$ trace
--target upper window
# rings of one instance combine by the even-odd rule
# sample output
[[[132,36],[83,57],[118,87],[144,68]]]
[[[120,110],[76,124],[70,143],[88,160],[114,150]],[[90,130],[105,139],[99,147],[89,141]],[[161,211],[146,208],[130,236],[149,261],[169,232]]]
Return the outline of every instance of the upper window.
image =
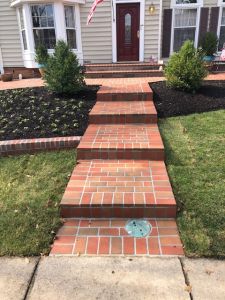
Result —
[[[225,43],[225,7],[223,7],[222,10],[222,14],[220,27],[219,38],[218,50],[220,51],[224,48],[223,46]]]
[[[23,9],[21,8],[20,7],[19,11],[20,27],[22,39],[23,45],[24,50],[27,50],[28,49],[27,44],[26,33],[24,24]]]
[[[176,0],[176,4],[194,4],[198,3],[198,0]]]
[[[66,29],[67,41],[68,45],[71,49],[75,49],[77,48],[76,41],[76,28],[75,24],[74,7],[72,6],[66,6],[64,7],[65,15],[65,21]]]
[[[174,39],[173,47],[173,51],[178,51],[186,40],[191,40],[195,41],[196,35],[197,15],[197,9],[175,9],[174,12],[174,36],[173,41]]]
[[[33,31],[35,46],[36,48],[39,44],[43,44],[48,49],[53,49],[56,43],[56,39],[54,21],[53,9],[53,5],[49,4],[47,5],[32,5],[31,7],[31,11],[33,27]]]

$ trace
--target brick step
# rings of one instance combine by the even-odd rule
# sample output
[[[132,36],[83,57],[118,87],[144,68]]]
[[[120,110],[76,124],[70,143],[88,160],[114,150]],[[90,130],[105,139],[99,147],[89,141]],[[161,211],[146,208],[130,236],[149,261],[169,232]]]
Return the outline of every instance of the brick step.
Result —
[[[157,113],[153,102],[149,101],[116,101],[118,102],[108,101],[104,102],[99,100],[95,105],[89,114],[89,124],[115,124],[138,123],[147,123],[145,124],[153,123],[157,123]]]
[[[162,64],[144,63],[135,62],[137,63],[121,63],[103,64],[85,64],[85,70],[88,71],[113,71],[117,70],[121,71],[134,70],[158,70],[165,66]]]
[[[116,86],[102,86],[97,93],[97,101],[152,101],[153,99],[153,93],[148,83],[139,83],[139,84],[121,85],[117,84]]]
[[[103,71],[86,71],[85,73],[85,77],[88,78],[121,78],[140,77],[161,77],[164,75],[163,71],[159,70],[105,70]]]
[[[77,159],[135,159],[164,160],[164,148],[157,124],[144,124],[140,123],[138,124],[124,124],[126,125],[118,124],[102,124],[100,125],[90,124],[87,129],[77,149]]]
[[[147,217],[174,218],[176,215],[176,204],[164,162],[163,161],[111,160],[94,160],[92,161],[80,161],[74,170],[72,174],[60,204],[61,212],[61,216],[65,218],[72,217],[97,217],[101,218],[116,217],[125,218],[138,217]]]
[[[125,228],[128,219],[88,219],[65,219],[64,225],[59,229],[50,254],[51,256],[58,255],[100,255],[98,256],[107,255],[151,256],[184,255],[182,244],[179,235],[175,219],[169,219],[165,220],[159,219],[146,219],[152,225],[152,230],[148,236],[140,238],[133,237],[128,234]]]

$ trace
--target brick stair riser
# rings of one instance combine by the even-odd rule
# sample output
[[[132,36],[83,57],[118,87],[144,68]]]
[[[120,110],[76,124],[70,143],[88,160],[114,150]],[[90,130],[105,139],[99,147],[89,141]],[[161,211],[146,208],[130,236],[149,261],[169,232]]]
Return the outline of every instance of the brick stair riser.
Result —
[[[152,101],[153,99],[153,93],[151,92],[147,92],[149,93],[136,93],[138,94],[132,93],[119,93],[115,94],[111,93],[98,93],[97,96],[97,101]]]
[[[101,71],[93,73],[90,73],[86,72],[85,75],[86,78],[128,78],[147,77],[163,77],[164,75],[165,74],[161,71],[152,71],[146,70],[146,72],[145,73],[143,69],[143,72],[140,73],[136,72],[138,73],[129,72],[131,73],[126,72],[122,73],[118,73],[115,71],[108,73],[102,73]]]
[[[123,65],[118,64],[111,66],[100,66],[102,65],[97,66],[93,66],[91,65],[85,66],[87,72],[90,71],[94,72],[107,71],[112,71],[114,72],[118,70],[121,71],[125,71],[144,70],[148,71],[155,70],[160,70],[158,69],[162,66],[160,65],[150,65],[146,64],[141,65],[137,64],[130,64],[132,65],[127,64]]]
[[[79,148],[77,150],[77,159],[80,160],[101,159],[118,159],[149,160],[164,160],[164,150],[162,149],[147,149],[137,150],[135,149],[131,150],[123,149],[125,150],[112,149],[108,149],[94,150],[90,150]]]
[[[118,124],[137,123],[156,124],[157,122],[157,115],[153,114],[152,115],[148,114],[144,115],[101,115],[93,115],[89,114],[89,123],[92,124]]]
[[[102,207],[98,206],[94,207],[95,206],[87,207],[82,207],[66,206],[62,205],[60,210],[62,218],[71,218],[75,217],[92,218],[176,218],[176,205],[162,206],[161,207],[158,205],[154,207],[146,207],[142,206],[138,207],[139,206],[131,207],[120,206],[114,207]]]

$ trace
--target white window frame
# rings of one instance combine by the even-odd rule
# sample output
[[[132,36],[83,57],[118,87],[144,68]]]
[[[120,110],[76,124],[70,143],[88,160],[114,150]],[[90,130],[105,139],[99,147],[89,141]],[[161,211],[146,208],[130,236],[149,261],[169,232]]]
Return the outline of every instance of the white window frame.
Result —
[[[64,3],[64,21],[65,23],[66,37],[68,43],[67,34],[67,29],[75,30],[76,46],[76,48],[72,48],[72,50],[77,50],[77,28],[76,13],[76,9],[74,5],[72,5]],[[65,7],[72,7],[73,11],[74,19],[75,23],[75,27],[68,27],[66,26],[65,11]]]
[[[174,48],[174,34],[175,16],[175,10],[178,9],[197,9],[196,25],[195,37],[194,44],[196,48],[198,45],[199,32],[200,18],[201,7],[203,6],[203,0],[197,0],[197,3],[183,4],[178,4],[177,5],[176,0],[171,0],[172,18],[171,35],[170,54],[170,55],[174,53],[173,46]]]
[[[32,23],[32,30],[34,45],[35,45],[34,33],[33,32],[35,29],[38,30],[50,29],[54,29],[55,31],[56,42],[57,42],[56,27],[55,9],[54,3],[50,3],[46,2],[48,3],[32,3],[29,5],[31,21]],[[32,7],[35,6],[39,6],[37,5],[42,5],[44,6],[51,5],[53,10],[53,16],[54,26],[52,27],[33,27],[33,22],[32,11]],[[49,48],[48,51],[51,52],[53,51],[53,48]]]
[[[218,0],[219,12],[218,22],[217,31],[217,36],[219,40],[220,36],[220,32],[221,28],[222,16],[223,9],[225,9],[225,2],[222,1],[224,0]],[[221,52],[222,51],[218,51],[219,55]],[[225,26],[224,24],[223,26]]]
[[[22,45],[22,47],[23,51],[27,51],[28,50],[27,35],[24,19],[24,12],[23,7],[20,7],[18,10],[18,14],[17,16],[19,25],[20,37]],[[24,46],[23,32],[25,33],[26,45],[26,50]],[[21,13],[22,15],[23,21],[23,25],[24,25],[22,29],[21,18]]]
[[[76,54],[80,64],[83,64],[83,56],[81,36],[80,4],[84,4],[84,0],[56,0],[52,1],[48,0],[48,2],[41,0],[33,1],[35,0],[17,0],[12,2],[11,6],[17,8],[17,13],[18,23],[20,27],[19,14],[19,7],[23,9],[24,20],[24,24],[26,33],[27,44],[28,50],[24,50],[20,32],[21,45],[23,53],[24,66],[28,68],[37,68],[38,66],[35,60],[35,47],[33,31],[33,25],[31,11],[31,6],[34,5],[43,4],[47,5],[49,4],[53,5],[53,10],[54,26],[55,30],[56,40],[63,40],[67,42],[64,7],[66,5],[74,7],[74,11],[76,36],[76,43],[77,49],[70,49]],[[52,49],[47,50],[51,54],[54,50]],[[44,27],[39,28],[44,30]]]

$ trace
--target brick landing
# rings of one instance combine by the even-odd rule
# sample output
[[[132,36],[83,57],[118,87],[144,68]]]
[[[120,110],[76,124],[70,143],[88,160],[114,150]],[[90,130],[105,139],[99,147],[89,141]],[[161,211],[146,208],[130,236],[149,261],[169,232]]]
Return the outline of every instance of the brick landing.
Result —
[[[148,220],[152,226],[152,230],[149,236],[142,238],[134,238],[128,235],[128,234],[124,228],[128,219],[67,219],[62,227],[58,232],[53,246],[50,255],[115,255],[144,256],[179,255],[183,255],[183,250],[176,224],[175,219],[148,219]]]
[[[99,125],[91,124],[87,129],[77,149],[77,156],[78,160],[83,159],[135,159],[164,160],[164,148],[158,128],[157,124],[130,124],[122,125],[124,124],[107,125],[109,124]]]
[[[171,218],[176,216],[176,204],[165,166],[164,161],[146,161],[134,160],[136,161],[126,160],[116,161],[110,160],[92,160],[90,161],[80,161],[73,172],[61,202],[61,217],[68,217],[142,217],[160,217]]]

